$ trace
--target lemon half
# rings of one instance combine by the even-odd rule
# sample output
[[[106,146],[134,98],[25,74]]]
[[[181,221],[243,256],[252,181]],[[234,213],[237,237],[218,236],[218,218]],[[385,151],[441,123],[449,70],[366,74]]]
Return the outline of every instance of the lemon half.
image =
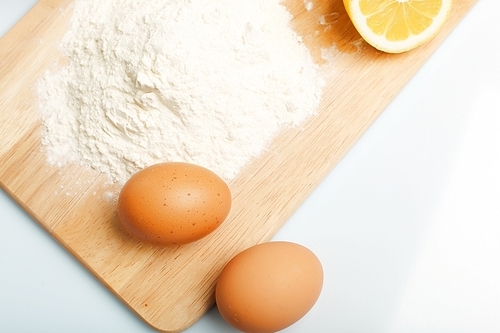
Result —
[[[412,49],[432,39],[441,29],[448,17],[452,6],[452,0],[343,0],[347,12],[355,27],[363,38],[367,42],[379,50],[390,53],[401,53]]]

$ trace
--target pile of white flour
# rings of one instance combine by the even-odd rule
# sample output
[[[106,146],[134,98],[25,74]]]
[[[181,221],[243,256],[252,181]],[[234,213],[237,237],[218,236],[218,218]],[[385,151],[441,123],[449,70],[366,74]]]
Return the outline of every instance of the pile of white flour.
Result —
[[[279,0],[98,0],[76,0],[70,28],[62,41],[61,49],[68,62],[52,69],[38,83],[44,129],[42,141],[46,148],[49,162],[53,164],[76,162],[90,166],[106,174],[112,181],[123,183],[135,172],[151,164],[168,161],[183,161],[205,166],[227,180],[234,178],[245,164],[263,151],[275,135],[283,128],[300,125],[306,118],[314,115],[322,95],[322,81],[308,51],[290,25],[291,16]]]

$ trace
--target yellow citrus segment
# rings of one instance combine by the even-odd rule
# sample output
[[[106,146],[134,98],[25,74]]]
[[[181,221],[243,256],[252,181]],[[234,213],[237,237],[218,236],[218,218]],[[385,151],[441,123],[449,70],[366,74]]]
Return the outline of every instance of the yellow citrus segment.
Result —
[[[374,1],[364,0],[366,1],[361,0],[360,2],[359,0],[359,5],[360,9],[364,15],[370,15],[377,12],[381,11],[381,10],[389,5],[395,1],[391,0],[384,0]]]
[[[370,44],[376,48],[386,52],[397,53],[407,51],[416,47],[431,39],[437,34],[448,17],[452,4],[452,0],[343,0],[346,10],[354,25],[362,37]]]

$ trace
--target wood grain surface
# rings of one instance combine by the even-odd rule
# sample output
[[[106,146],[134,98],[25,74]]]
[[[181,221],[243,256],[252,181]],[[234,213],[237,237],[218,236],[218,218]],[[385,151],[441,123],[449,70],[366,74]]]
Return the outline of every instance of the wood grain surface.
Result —
[[[71,14],[71,0],[40,0],[34,8],[0,40],[0,184],[35,220],[104,284],[112,292],[150,325],[160,331],[177,332],[184,330],[200,318],[214,302],[214,288],[218,274],[229,259],[245,248],[270,239],[412,77],[478,0],[456,0],[449,20],[438,36],[429,43],[407,53],[394,55],[378,52],[363,42],[348,19],[341,0],[313,0],[314,8],[307,12],[303,0],[287,0],[286,4],[294,16],[292,23],[321,67],[327,81],[324,97],[318,113],[300,128],[288,130],[280,134],[263,155],[256,159],[229,184],[233,195],[233,206],[228,218],[216,232],[197,242],[179,247],[164,248],[147,245],[136,241],[126,234],[117,220],[114,201],[107,199],[106,193],[117,190],[116,186],[107,184],[103,175],[78,165],[59,168],[48,165],[40,142],[41,124],[34,86],[39,77],[60,57],[57,45],[66,30]]]

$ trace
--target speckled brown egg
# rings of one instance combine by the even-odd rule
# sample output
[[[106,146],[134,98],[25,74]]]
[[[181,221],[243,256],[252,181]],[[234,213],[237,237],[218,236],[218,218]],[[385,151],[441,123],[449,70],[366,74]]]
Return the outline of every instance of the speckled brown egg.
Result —
[[[278,241],[265,243],[251,247],[238,254],[226,264],[219,277],[216,287],[216,303],[220,313],[224,320],[237,329],[247,333],[269,333],[281,330],[293,324],[305,315],[313,306],[319,297],[323,283],[323,271],[321,263],[315,254],[304,246],[295,243]]]
[[[177,245],[189,243],[200,239],[212,232],[224,221],[230,211],[231,203],[231,196],[229,188],[223,180],[213,172],[203,167],[193,164],[177,162],[170,162],[153,165],[141,170],[132,176],[123,186],[119,195],[117,208],[119,219],[127,231],[133,236],[140,240],[157,245]]]

